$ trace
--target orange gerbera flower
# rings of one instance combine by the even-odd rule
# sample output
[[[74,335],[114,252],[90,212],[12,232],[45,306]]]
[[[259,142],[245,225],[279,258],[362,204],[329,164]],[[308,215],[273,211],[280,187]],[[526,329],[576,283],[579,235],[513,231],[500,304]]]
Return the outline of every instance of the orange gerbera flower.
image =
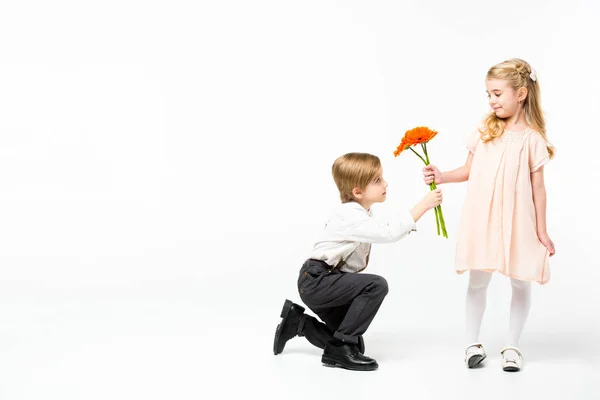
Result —
[[[405,139],[413,145],[427,142],[437,135],[438,132],[430,129],[426,127],[417,127],[410,130],[405,133]]]
[[[396,157],[403,151],[408,147],[408,145],[405,138],[403,138],[400,144],[394,152],[394,156]]]
[[[416,127],[406,132],[400,144],[394,152],[394,156],[398,156],[399,154],[410,146],[414,146],[422,143],[426,143],[436,136],[438,132],[430,129],[426,127]]]

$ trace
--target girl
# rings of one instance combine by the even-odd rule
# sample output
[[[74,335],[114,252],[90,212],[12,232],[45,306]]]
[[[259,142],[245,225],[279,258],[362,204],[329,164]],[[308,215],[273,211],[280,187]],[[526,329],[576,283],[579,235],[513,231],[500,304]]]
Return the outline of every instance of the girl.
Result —
[[[424,182],[429,185],[435,179],[436,184],[469,181],[464,208],[457,237],[456,268],[459,274],[469,270],[470,274],[466,303],[466,324],[467,344],[465,360],[467,367],[473,368],[487,357],[479,338],[480,328],[486,304],[486,294],[493,272],[497,271],[509,277],[512,288],[512,295],[507,346],[501,351],[503,371],[520,371],[524,357],[518,347],[520,337],[530,310],[531,281],[546,284],[550,276],[547,258],[556,252],[546,228],[546,193],[544,183],[543,167],[553,156],[555,149],[547,142],[545,124],[540,103],[540,90],[535,72],[528,63],[520,59],[511,59],[491,67],[486,76],[486,90],[492,111],[468,141],[469,153],[465,165],[451,171],[442,173],[432,164],[424,168]]]

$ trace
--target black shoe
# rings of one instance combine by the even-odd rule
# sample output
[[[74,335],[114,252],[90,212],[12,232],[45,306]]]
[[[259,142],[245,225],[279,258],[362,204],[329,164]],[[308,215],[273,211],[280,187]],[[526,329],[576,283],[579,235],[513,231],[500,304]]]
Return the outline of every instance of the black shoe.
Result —
[[[282,320],[276,329],[273,347],[273,351],[275,355],[280,354],[284,349],[286,342],[296,336],[300,319],[305,310],[303,307],[294,303],[289,300],[285,300],[281,313]]]
[[[357,347],[360,353],[364,355],[365,353],[365,347],[364,340],[362,336],[359,336],[358,338],[358,342]]]
[[[322,361],[323,365],[331,367],[339,367],[351,370],[364,371],[369,371],[376,370],[378,366],[377,362],[372,358],[365,356],[359,352],[357,345],[340,342],[330,342],[326,347],[322,356]]]

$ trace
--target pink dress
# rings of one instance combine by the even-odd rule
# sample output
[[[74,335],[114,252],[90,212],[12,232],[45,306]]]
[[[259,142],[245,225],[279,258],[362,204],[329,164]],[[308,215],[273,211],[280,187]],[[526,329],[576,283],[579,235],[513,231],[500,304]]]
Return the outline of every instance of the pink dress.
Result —
[[[478,131],[470,137],[467,147],[474,154],[468,183],[465,203],[457,237],[456,258],[456,269],[459,274],[469,270],[497,271],[509,277],[525,281],[535,281],[541,284],[548,283],[550,276],[548,262],[549,252],[537,237],[536,218],[533,200],[530,173],[535,171],[549,161],[549,155],[545,141],[540,134],[530,129],[518,132],[506,130],[502,137],[491,142],[483,143]]]

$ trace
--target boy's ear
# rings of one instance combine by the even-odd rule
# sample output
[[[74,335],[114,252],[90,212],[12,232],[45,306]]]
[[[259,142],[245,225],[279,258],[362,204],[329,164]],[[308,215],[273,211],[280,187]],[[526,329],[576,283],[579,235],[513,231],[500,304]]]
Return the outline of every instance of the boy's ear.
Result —
[[[353,196],[358,199],[361,199],[363,195],[362,192],[362,190],[357,187],[354,187],[352,191]]]

